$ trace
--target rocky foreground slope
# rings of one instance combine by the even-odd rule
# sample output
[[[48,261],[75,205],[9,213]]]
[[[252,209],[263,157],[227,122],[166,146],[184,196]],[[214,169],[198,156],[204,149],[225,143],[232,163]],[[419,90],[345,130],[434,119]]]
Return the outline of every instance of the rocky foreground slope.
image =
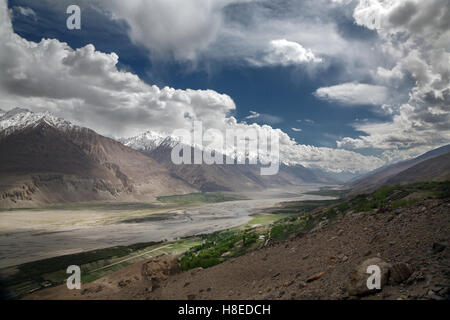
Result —
[[[25,299],[431,299],[440,300],[450,298],[450,204],[448,196],[443,198],[425,198],[411,205],[394,209],[387,207],[360,212],[351,211],[335,220],[323,219],[312,231],[299,233],[285,242],[269,243],[252,252],[207,269],[198,268],[185,272],[179,272],[175,258],[159,257],[149,261],[130,266],[97,281],[84,285],[80,291],[68,291],[64,285],[31,294]],[[386,283],[379,292],[368,294],[362,282],[367,280],[357,272],[364,262],[379,264],[385,276]]]

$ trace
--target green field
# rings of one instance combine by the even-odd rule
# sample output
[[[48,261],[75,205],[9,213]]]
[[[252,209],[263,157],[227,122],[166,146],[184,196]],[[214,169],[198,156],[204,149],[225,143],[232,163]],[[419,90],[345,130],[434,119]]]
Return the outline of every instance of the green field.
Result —
[[[165,213],[157,214],[159,213],[155,213],[150,215],[141,217],[137,217],[125,219],[120,221],[122,223],[142,223],[149,222],[162,221],[169,220],[175,217],[177,215],[173,213]]]
[[[221,202],[243,200],[247,200],[247,198],[236,195],[228,195],[221,193],[190,193],[192,194],[181,195],[163,196],[157,197],[157,200],[162,203],[182,204],[201,203],[217,203]]]
[[[322,188],[319,190],[306,192],[306,193],[303,194],[310,195],[316,195],[323,196],[336,197],[340,198],[346,195],[350,190],[328,189],[330,188]]]
[[[67,278],[66,270],[69,265],[77,265],[81,267],[82,282],[85,283],[91,282],[123,268],[134,263],[162,254],[171,254],[178,255],[201,243],[201,239],[197,237],[191,237],[184,239],[163,243],[159,242],[143,243],[134,244],[129,246],[119,246],[67,255],[26,263],[18,266],[7,268],[1,270],[2,280],[2,284],[9,294],[9,298],[17,298],[32,291],[38,290],[47,287],[62,284]]]

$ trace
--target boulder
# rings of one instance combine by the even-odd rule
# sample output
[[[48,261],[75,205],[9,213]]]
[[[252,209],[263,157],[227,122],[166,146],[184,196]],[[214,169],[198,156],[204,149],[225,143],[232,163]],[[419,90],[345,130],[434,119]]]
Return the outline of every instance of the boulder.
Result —
[[[321,278],[325,273],[326,272],[321,272],[319,273],[318,273],[308,278],[306,281],[308,283],[315,281]]]
[[[141,269],[141,273],[144,280],[145,281],[149,282],[151,292],[152,291],[159,287],[162,281],[166,280],[169,276],[180,272],[180,268],[178,262],[174,257],[167,255],[163,255],[151,259],[143,264]]]
[[[392,266],[390,270],[390,280],[388,280],[394,284],[399,284],[407,280],[412,275],[413,271],[412,267],[408,264],[404,263],[399,263],[392,265]]]
[[[350,279],[349,283],[347,287],[347,291],[350,296],[362,296],[377,292],[377,289],[369,289],[367,286],[367,279],[371,276],[367,272],[367,268],[372,265],[376,265],[380,268],[381,272],[381,288],[388,282],[391,265],[379,258],[371,258],[366,260],[357,267],[353,272]]]

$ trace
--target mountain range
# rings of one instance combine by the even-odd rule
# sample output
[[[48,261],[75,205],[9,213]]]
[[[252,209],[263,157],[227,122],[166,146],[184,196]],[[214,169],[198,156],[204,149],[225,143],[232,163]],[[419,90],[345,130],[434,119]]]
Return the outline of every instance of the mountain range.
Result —
[[[73,125],[69,122],[46,113],[33,113],[24,109],[13,109],[0,117],[0,196],[0,207],[19,207],[58,203],[100,200],[143,201],[161,195],[190,193],[197,191],[182,180],[171,175],[166,168],[154,160],[112,139],[100,135],[89,129]]]
[[[146,155],[154,159],[167,168],[172,175],[179,177],[194,187],[204,192],[213,191],[231,191],[254,190],[280,186],[289,186],[300,185],[308,183],[338,184],[337,180],[320,171],[307,168],[300,165],[292,166],[281,164],[279,170],[278,174],[271,176],[261,176],[260,171],[261,165],[257,164],[237,164],[235,160],[230,164],[195,165],[187,164],[175,165],[171,160],[171,154],[173,147],[180,143],[176,138],[169,136],[163,136],[155,132],[149,131],[135,137],[120,140],[123,144],[141,152]],[[191,148],[191,156],[195,151],[195,147],[187,146]],[[224,154],[223,157],[225,163],[226,156]]]
[[[90,129],[78,126],[48,113],[34,113],[26,109],[16,108],[6,112],[0,110],[0,202],[2,208],[35,206],[58,203],[94,201],[149,201],[158,196],[199,192],[230,191],[237,192],[309,184],[340,184],[335,176],[321,170],[308,168],[298,165],[292,166],[280,164],[279,173],[273,176],[260,176],[261,165],[257,164],[187,164],[175,165],[171,160],[171,150],[181,142],[175,137],[149,131],[135,137],[116,140],[101,135]],[[433,180],[450,180],[450,145],[428,152],[418,157],[383,167],[345,184],[345,188],[352,189],[352,194],[371,191],[382,185]],[[194,151],[195,146],[189,146]]]
[[[93,201],[147,201],[161,195],[181,194],[204,191],[229,191],[258,190],[270,187],[301,185],[307,183],[337,183],[334,179],[328,177],[320,172],[311,170],[302,166],[290,166],[282,165],[278,174],[274,176],[260,176],[260,165],[174,165],[170,159],[171,150],[178,142],[175,138],[149,132],[135,138],[115,140],[101,135],[90,129],[78,126],[48,113],[34,113],[25,109],[16,108],[6,112],[0,112],[0,199],[0,208],[33,206],[57,203]]]
[[[346,184],[345,187],[352,190],[351,193],[353,194],[372,191],[383,185],[391,185],[427,181],[441,181],[450,180],[450,144],[442,147],[432,150],[417,157],[382,167]]]

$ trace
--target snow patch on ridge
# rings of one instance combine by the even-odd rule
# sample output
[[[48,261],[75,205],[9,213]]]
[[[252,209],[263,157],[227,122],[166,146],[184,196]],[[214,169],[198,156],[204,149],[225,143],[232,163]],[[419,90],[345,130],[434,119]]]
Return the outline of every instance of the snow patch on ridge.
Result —
[[[56,117],[47,112],[43,113],[35,113],[27,109],[19,108],[15,108],[5,112],[0,111],[0,132],[4,135],[8,135],[12,133],[18,131],[26,129],[24,128],[34,127],[43,122],[44,122],[51,126],[61,130],[67,130],[76,128],[80,128],[74,125],[68,121],[61,118]]]

